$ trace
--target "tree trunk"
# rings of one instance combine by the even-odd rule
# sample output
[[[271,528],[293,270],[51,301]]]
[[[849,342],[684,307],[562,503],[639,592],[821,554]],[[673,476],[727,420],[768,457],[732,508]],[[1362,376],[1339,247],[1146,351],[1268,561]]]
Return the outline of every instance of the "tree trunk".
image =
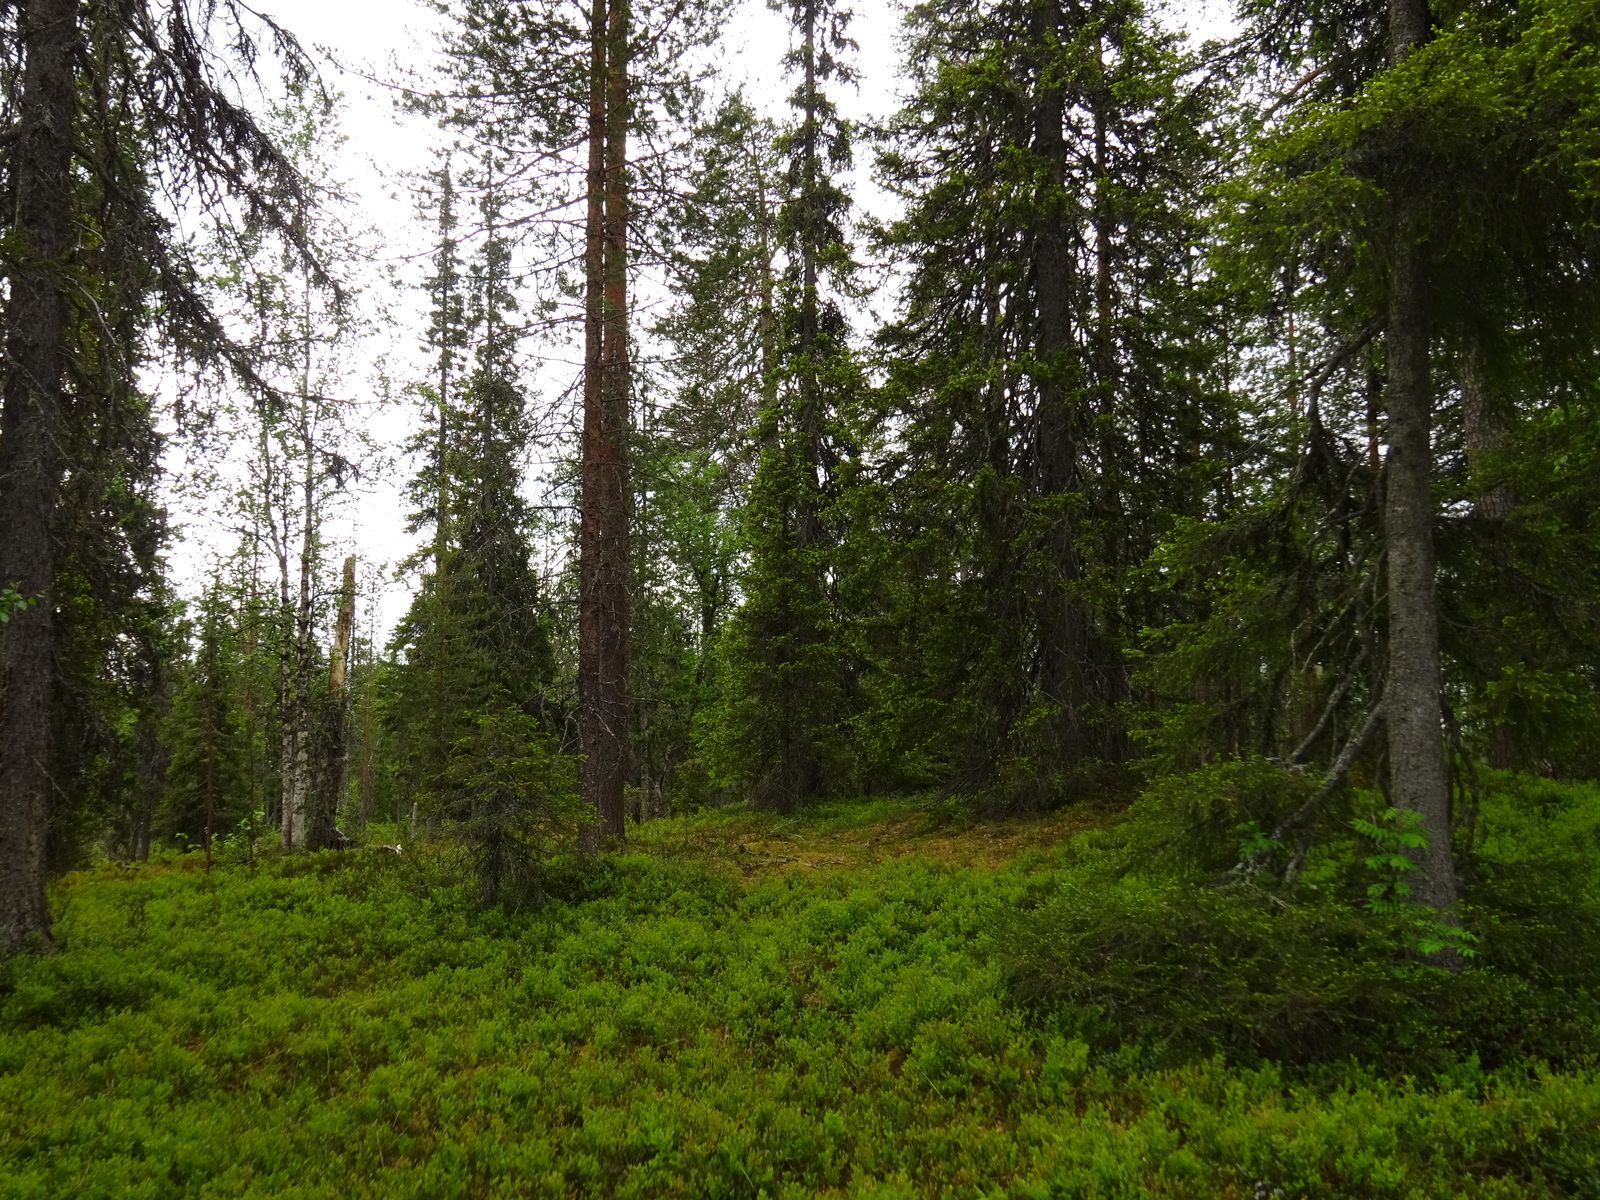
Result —
[[[281,842],[285,849],[310,847],[310,820],[313,807],[311,681],[314,665],[312,574],[314,564],[316,523],[314,462],[315,450],[311,427],[309,363],[301,383],[300,439],[303,458],[301,485],[301,524],[298,563],[298,590],[293,623],[293,643],[287,706],[284,719],[283,820]]]
[[[344,792],[347,773],[349,730],[349,700],[347,684],[350,648],[354,622],[355,584],[354,578],[355,556],[349,556],[344,560],[339,607],[329,670],[329,685],[321,721],[313,803],[308,810],[305,843],[312,850],[335,846],[339,805]]]
[[[1034,343],[1042,373],[1038,381],[1034,482],[1039,501],[1054,507],[1046,536],[1049,576],[1041,582],[1043,593],[1039,622],[1040,654],[1040,690],[1059,707],[1054,764],[1042,764],[1047,775],[1058,762],[1074,767],[1091,754],[1083,716],[1089,698],[1087,628],[1079,588],[1081,568],[1068,498],[1078,487],[1078,452],[1073,394],[1063,381],[1072,347],[1073,234],[1063,208],[1068,156],[1065,137],[1066,95],[1060,86],[1042,88],[1035,118],[1036,151],[1050,165],[1050,179],[1042,189],[1033,256],[1036,307]],[[1060,27],[1060,11],[1052,8],[1048,18]]]
[[[1506,423],[1491,389],[1485,356],[1481,347],[1474,343],[1468,348],[1462,365],[1463,441],[1468,458],[1469,470],[1477,484],[1492,461],[1492,455],[1504,446]],[[1473,503],[1474,515],[1491,522],[1504,521],[1514,506],[1516,496],[1508,483],[1498,482],[1480,492]]]
[[[630,383],[627,337],[627,150],[628,90],[627,57],[628,11],[624,0],[595,0],[591,28],[591,76],[586,263],[586,341],[580,538],[579,686],[582,793],[595,807],[600,824],[584,832],[583,849],[597,851],[600,833],[624,836],[624,776],[626,767],[628,622],[627,586],[628,510],[625,451]]]
[[[1432,407],[1427,248],[1421,240],[1422,206],[1402,188],[1396,198],[1388,317],[1389,419],[1385,490],[1385,524],[1388,574],[1389,664],[1386,697],[1391,793],[1395,807],[1420,813],[1428,847],[1414,855],[1421,877],[1413,892],[1418,901],[1441,910],[1452,910],[1458,897],[1452,852],[1449,789],[1444,753],[1431,468],[1431,427]],[[1391,0],[1389,13],[1393,62],[1397,62],[1426,39],[1428,24],[1426,0]]]
[[[796,515],[796,547],[803,551],[820,541],[820,523],[816,493],[821,457],[822,411],[817,362],[820,313],[818,251],[825,234],[822,221],[822,201],[819,193],[821,169],[819,144],[821,116],[817,87],[816,0],[807,0],[803,15],[803,79],[801,215],[802,227],[799,246],[801,285],[797,335],[799,403],[796,422],[800,438],[801,486]],[[808,779],[799,784],[803,796],[812,781]]]
[[[1481,346],[1475,343],[1466,350],[1461,374],[1463,440],[1474,485],[1480,490],[1473,502],[1473,511],[1493,537],[1503,536],[1505,521],[1515,504],[1515,494],[1508,483],[1498,481],[1486,489],[1481,486],[1487,458],[1502,448],[1506,431],[1503,417],[1496,404],[1489,381],[1487,367]],[[1504,720],[1503,701],[1493,701],[1489,711],[1488,765],[1496,769],[1510,769],[1516,760],[1510,728]]]
[[[128,850],[132,861],[143,862],[148,860],[153,819],[163,791],[170,759],[170,751],[160,735],[161,718],[148,710],[139,717],[136,730],[138,760],[136,790],[136,804]],[[159,688],[161,711],[164,715],[167,708],[167,686],[164,679]]]
[[[281,760],[282,794],[280,844],[285,850],[304,847],[309,769],[309,748],[304,716],[305,707],[300,701],[299,668],[292,665],[288,691],[291,705],[285,715],[281,743]]]
[[[56,626],[52,592],[54,560],[53,526],[62,469],[63,380],[68,309],[64,293],[70,232],[77,0],[28,0],[21,15],[23,67],[17,131],[10,162],[15,207],[5,323],[4,409],[0,416],[0,588],[11,587],[33,602],[0,627],[0,949],[35,940],[48,947],[51,940],[45,881],[56,654]]]
[[[434,589],[431,636],[433,647],[431,781],[412,781],[413,788],[431,786],[432,803],[427,818],[430,836],[437,836],[448,787],[452,751],[449,738],[450,708],[450,676],[447,625],[450,620],[450,580],[447,562],[449,555],[452,457],[450,443],[450,401],[453,365],[452,323],[456,309],[456,282],[453,231],[455,227],[453,180],[448,161],[441,174],[439,209],[438,299],[440,348],[437,366],[437,403],[435,504],[436,516],[433,551]],[[416,803],[413,799],[412,827],[415,837]]]

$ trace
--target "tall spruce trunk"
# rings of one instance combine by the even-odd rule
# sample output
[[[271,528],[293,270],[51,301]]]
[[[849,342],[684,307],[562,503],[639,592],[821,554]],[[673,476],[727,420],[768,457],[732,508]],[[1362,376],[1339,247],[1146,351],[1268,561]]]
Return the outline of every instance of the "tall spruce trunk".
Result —
[[[1443,740],[1433,501],[1431,491],[1431,435],[1432,403],[1428,255],[1422,232],[1423,208],[1404,181],[1396,189],[1388,316],[1389,448],[1385,471],[1385,517],[1389,622],[1389,655],[1386,704],[1391,793],[1395,807],[1420,813],[1428,846],[1414,855],[1421,878],[1413,889],[1416,900],[1441,910],[1452,910],[1458,897],[1452,850],[1450,801]],[[1428,38],[1427,0],[1391,0],[1389,12],[1392,62],[1397,63]]]
[[[16,137],[10,155],[11,188],[15,203],[4,332],[6,364],[0,420],[0,588],[10,586],[32,602],[0,627],[0,948],[50,940],[45,851],[49,822],[57,629],[52,591],[54,563],[53,527],[61,477],[68,272],[66,260],[71,244],[72,128],[76,102],[77,0],[28,0],[21,13],[23,68]]]
[[[1114,100],[1105,65],[1106,40],[1103,34],[1096,38],[1096,85],[1092,101],[1096,183],[1093,200],[1093,224],[1095,243],[1094,383],[1100,429],[1110,431],[1117,427],[1116,407],[1118,383],[1114,264],[1114,242],[1117,226],[1113,207],[1107,114]],[[1085,633],[1085,670],[1092,676],[1085,689],[1102,711],[1092,732],[1093,753],[1108,762],[1122,762],[1129,757],[1130,741],[1124,725],[1106,717],[1129,699],[1127,671],[1120,649],[1111,638]],[[1112,480],[1101,480],[1096,504],[1103,526],[1128,533],[1120,473]],[[1119,457],[1108,435],[1103,435],[1102,468]]]
[[[591,77],[586,245],[586,331],[580,539],[579,686],[582,795],[595,807],[599,823],[585,831],[581,843],[589,853],[597,849],[601,832],[623,837],[627,723],[628,615],[627,577],[629,521],[626,469],[629,375],[627,331],[627,228],[628,10],[625,0],[595,0],[591,20]]]
[[[438,835],[449,788],[451,757],[449,726],[451,720],[447,629],[450,618],[450,575],[447,564],[449,556],[452,457],[450,446],[450,402],[454,357],[448,323],[454,307],[453,231],[455,227],[453,180],[448,162],[442,173],[439,206],[440,344],[437,366],[437,427],[435,433],[436,478],[434,499],[436,514],[433,550],[434,588],[430,638],[433,644],[432,657],[430,780],[413,782],[411,834],[417,837],[419,810],[415,789],[421,786],[432,795],[426,819],[430,839]]]
[[[148,711],[140,715],[136,727],[137,765],[132,829],[128,847],[130,858],[140,863],[148,860],[153,822],[165,785],[172,752],[161,735],[161,716]],[[167,707],[165,681],[161,685],[163,716]]]
[[[1463,440],[1474,485],[1481,489],[1473,502],[1473,511],[1490,538],[1502,540],[1506,533],[1506,521],[1515,505],[1515,493],[1508,483],[1500,481],[1482,489],[1482,476],[1491,465],[1493,455],[1503,448],[1506,432],[1505,418],[1496,403],[1482,346],[1475,342],[1465,352],[1461,376]],[[1503,700],[1498,699],[1490,703],[1489,720],[1488,764],[1495,769],[1512,769],[1516,760],[1512,731],[1506,719]]]
[[[817,88],[816,1],[808,0],[803,15],[804,72],[803,76],[802,199],[802,234],[799,240],[801,287],[797,334],[799,403],[796,421],[800,438],[802,492],[796,514],[796,547],[805,551],[820,540],[820,518],[815,491],[821,459],[822,411],[817,365],[820,318],[818,247],[824,235],[821,226],[819,139],[820,117]]]
[[[785,528],[784,535],[802,555],[822,542],[821,504],[823,411],[818,366],[821,313],[819,289],[819,247],[825,235],[821,222],[820,101],[818,92],[817,1],[807,0],[800,18],[803,56],[800,202],[800,229],[796,249],[799,259],[800,290],[794,343],[798,397],[795,419],[799,462],[792,496],[792,529]],[[823,790],[823,772],[816,745],[804,728],[805,690],[812,685],[802,673],[791,673],[783,683],[779,763],[776,768],[780,783],[775,802],[779,811],[792,812]],[[802,632],[801,619],[787,603],[785,617],[791,639]],[[794,569],[810,574],[810,565],[802,560]],[[784,596],[794,596],[794,587],[785,585]]]
[[[1061,378],[1072,343],[1072,232],[1059,208],[1060,193],[1065,184],[1068,153],[1064,131],[1066,97],[1060,87],[1049,87],[1041,92],[1035,131],[1038,155],[1050,165],[1051,176],[1040,198],[1044,203],[1033,252],[1036,299],[1035,347],[1043,372],[1039,385],[1035,440],[1035,486],[1041,500],[1053,504],[1077,489],[1078,450],[1072,399]],[[1040,615],[1040,690],[1059,707],[1057,761],[1074,766],[1092,754],[1083,716],[1089,698],[1087,628],[1078,586],[1082,577],[1072,516],[1064,504],[1053,516],[1046,536],[1050,576],[1045,582]],[[1059,22],[1059,11],[1051,11],[1051,20]]]

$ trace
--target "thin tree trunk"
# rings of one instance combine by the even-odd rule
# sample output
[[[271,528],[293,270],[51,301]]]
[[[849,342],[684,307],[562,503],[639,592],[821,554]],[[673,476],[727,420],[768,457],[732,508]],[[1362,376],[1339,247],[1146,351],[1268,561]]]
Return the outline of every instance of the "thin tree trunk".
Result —
[[[433,662],[432,712],[433,802],[427,818],[430,835],[436,836],[442,819],[442,806],[446,795],[451,752],[449,744],[449,672],[447,660],[447,624],[449,620],[449,581],[447,563],[450,532],[451,472],[449,405],[454,360],[451,327],[455,311],[455,291],[453,181],[448,162],[442,173],[439,214],[440,352],[438,361],[435,500],[436,516],[433,551],[434,569],[434,598],[432,620]],[[412,819],[413,837],[416,825],[416,804],[414,799]]]
[[[315,544],[315,504],[314,443],[311,430],[309,364],[301,381],[300,437],[302,458],[300,544],[298,558],[298,587],[293,623],[293,647],[284,734],[285,758],[282,846],[287,849],[310,847],[310,811],[313,805],[310,684],[314,663],[312,575]],[[309,356],[309,336],[306,351]]]
[[[578,684],[581,794],[595,807],[598,821],[580,833],[580,849],[585,853],[598,853],[605,814],[605,776],[596,757],[602,751],[607,737],[596,688],[600,670],[599,639],[604,622],[599,610],[599,450],[604,428],[603,342],[604,328],[605,193],[607,17],[605,0],[591,0],[591,45],[585,258],[585,302],[584,421],[581,462],[579,657]]]
[[[338,812],[347,776],[348,748],[348,686],[349,657],[354,621],[355,585],[354,574],[355,556],[348,556],[344,561],[339,605],[329,671],[329,687],[321,720],[314,803],[307,819],[306,842],[307,848],[320,849],[335,845]]]
[[[1452,852],[1449,791],[1444,752],[1431,469],[1432,390],[1429,345],[1430,327],[1427,249],[1421,240],[1422,208],[1413,196],[1397,196],[1388,313],[1389,419],[1385,490],[1389,625],[1389,663],[1386,707],[1392,801],[1396,807],[1420,813],[1428,847],[1415,855],[1421,878],[1413,891],[1418,901],[1441,910],[1452,910],[1458,897]],[[1392,57],[1396,63],[1427,38],[1427,0],[1392,0],[1389,11]]]
[[[1107,113],[1114,101],[1104,62],[1105,40],[1103,34],[1096,39],[1096,86],[1093,98],[1096,183],[1094,191],[1095,287],[1094,373],[1102,440],[1101,471],[1118,459],[1113,433],[1118,427],[1116,400],[1118,390],[1114,262],[1115,217],[1113,209]],[[1082,614],[1083,670],[1088,676],[1080,689],[1107,714],[1128,699],[1127,677],[1120,651],[1104,637],[1095,637],[1087,614]],[[1106,761],[1119,762],[1128,756],[1128,739],[1125,732],[1102,715],[1086,733],[1091,734],[1090,752]],[[1120,470],[1108,480],[1101,479],[1099,506],[1108,519],[1104,523],[1112,529],[1126,529],[1122,498]],[[1075,602],[1081,610],[1085,602],[1078,598]]]
[[[5,324],[4,408],[0,416],[0,588],[10,586],[33,602],[0,627],[0,948],[35,940],[50,945],[45,850],[50,802],[56,630],[52,588],[54,561],[53,526],[62,469],[63,379],[68,308],[64,294],[70,238],[73,115],[76,98],[74,51],[77,38],[77,0],[29,0],[21,16],[24,65],[11,175],[15,203]]]
[[[821,404],[817,370],[818,338],[820,321],[818,285],[818,245],[823,236],[821,206],[818,192],[820,175],[819,140],[821,118],[817,93],[816,0],[807,0],[803,16],[803,51],[804,57],[802,135],[802,233],[799,242],[801,289],[797,336],[799,399],[797,418],[801,456],[801,492],[796,519],[796,547],[802,551],[819,542],[820,524],[815,495],[821,456]],[[799,795],[806,795],[813,780],[799,780]]]
[[[134,816],[134,826],[129,848],[130,856],[134,861],[144,862],[148,860],[152,821],[165,783],[170,754],[160,735],[159,722],[155,715],[147,713],[140,717],[137,727],[138,761],[137,790],[138,803]],[[163,681],[161,689],[164,698],[167,684]]]
[[[1491,456],[1503,446],[1506,431],[1504,418],[1495,401],[1482,348],[1474,343],[1466,352],[1461,379],[1463,406],[1463,441],[1472,475],[1481,477]],[[1473,502],[1474,514],[1488,521],[1503,521],[1510,513],[1516,501],[1509,483],[1499,482],[1481,492]]]
[[[627,475],[627,442],[630,420],[631,373],[628,314],[628,232],[630,215],[627,173],[629,105],[629,0],[612,0],[608,10],[605,241],[605,329],[604,346],[606,485],[604,548],[604,610],[607,620],[601,677],[608,729],[614,733],[602,812],[609,832],[620,838],[624,833],[624,779],[628,722],[629,611],[628,607],[629,495]]]
[[[777,403],[777,338],[774,259],[772,240],[775,224],[769,201],[767,181],[758,156],[751,156],[756,178],[759,230],[760,302],[758,328],[760,333],[762,377],[761,392],[764,412],[771,410]]]
[[[213,866],[212,847],[219,786],[217,766],[221,751],[219,731],[215,718],[217,713],[208,706],[205,712],[205,727],[206,749],[204,780],[204,822],[203,835],[204,867],[208,873]]]
[[[264,405],[260,411],[260,450],[263,467],[262,488],[262,511],[270,539],[270,550],[277,569],[277,605],[270,635],[277,658],[276,698],[278,719],[277,790],[266,795],[263,807],[266,823],[280,825],[280,839],[285,810],[283,801],[293,759],[290,714],[293,678],[290,630],[285,624],[290,610],[289,535],[288,488],[280,485],[273,455],[272,417]],[[263,342],[267,334],[264,308],[261,315]]]

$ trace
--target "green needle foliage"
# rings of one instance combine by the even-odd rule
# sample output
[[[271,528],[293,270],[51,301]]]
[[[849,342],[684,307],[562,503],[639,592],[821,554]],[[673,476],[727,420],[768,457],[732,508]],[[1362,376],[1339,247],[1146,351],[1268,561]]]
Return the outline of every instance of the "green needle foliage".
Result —
[[[548,858],[569,850],[592,811],[577,795],[576,765],[570,756],[562,756],[556,743],[538,721],[505,699],[498,707],[474,715],[475,729],[456,757],[463,791],[470,796],[470,809],[460,837],[471,855],[478,902],[484,907],[499,906],[512,913],[545,900],[544,875]]]
[[[886,701],[898,709],[909,692],[941,729],[915,731],[916,741],[941,744],[948,788],[988,807],[1038,809],[1103,792],[1129,754],[1123,707],[1130,697],[1126,650],[1134,630],[1162,621],[1162,597],[1136,574],[1178,520],[1202,511],[1213,468],[1207,454],[1226,451],[1218,337],[1227,318],[1224,294],[1198,265],[1204,241],[1204,187],[1216,165],[1205,128],[1219,116],[1215,88],[1139,4],[1064,6],[1034,1],[991,6],[921,5],[909,17],[913,100],[892,122],[879,170],[906,207],[881,237],[909,269],[902,314],[878,334],[889,377],[886,417],[905,429],[884,536],[916,551],[902,554],[882,624],[901,624],[900,636],[872,654]]]
[[[765,365],[765,401],[755,433],[759,455],[743,519],[747,564],[739,580],[744,599],[719,644],[720,701],[711,713],[704,750],[717,779],[766,807],[791,813],[812,800],[847,790],[853,765],[846,731],[854,709],[852,667],[839,584],[839,548],[848,535],[837,507],[862,449],[857,411],[865,380],[852,352],[843,301],[855,291],[856,266],[845,220],[851,203],[838,178],[851,163],[853,135],[825,88],[854,81],[849,11],[828,0],[795,0],[785,5],[793,44],[784,62],[796,86],[789,99],[794,116],[775,144],[787,170],[772,230],[786,262],[769,314],[774,342]]]
[[[0,955],[0,1200],[67,1196],[1340,1198],[1600,1197],[1600,681],[1600,0],[1241,0],[1236,41],[1198,46],[1142,0],[925,0],[904,12],[901,110],[857,125],[839,112],[860,56],[841,0],[773,0],[789,29],[785,121],[707,73],[724,5],[640,0],[587,11],[572,0],[441,0],[440,76],[405,80],[410,111],[437,119],[452,145],[420,189],[431,234],[410,478],[409,609],[391,630],[350,574],[328,586],[330,504],[356,470],[341,400],[360,389],[338,348],[365,325],[360,292],[323,285],[359,248],[337,218],[324,104],[291,37],[227,2],[32,0],[0,10],[0,527],[0,856],[3,940],[54,953]],[[238,516],[239,547],[185,606],[168,583],[162,468],[180,445],[202,467],[183,491]],[[226,48],[250,65],[257,33],[282,49],[290,102],[260,128],[209,73]],[[195,360],[241,385],[209,429],[140,387],[142,371]],[[864,145],[895,216],[857,223],[850,174]],[[213,200],[210,257],[192,259],[168,217]],[[578,394],[628,426],[574,422]]]

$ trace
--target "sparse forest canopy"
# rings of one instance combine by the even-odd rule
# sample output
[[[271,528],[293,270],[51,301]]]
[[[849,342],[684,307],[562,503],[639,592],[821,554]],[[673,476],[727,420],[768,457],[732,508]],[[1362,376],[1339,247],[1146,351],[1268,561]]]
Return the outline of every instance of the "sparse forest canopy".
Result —
[[[1240,0],[1227,40],[1201,42],[1140,0],[929,0],[906,9],[889,65],[845,0],[770,0],[787,46],[744,51],[771,97],[718,74],[731,7],[720,0],[441,2],[432,72],[393,70],[399,106],[439,130],[438,161],[404,179],[423,242],[407,366],[367,360],[381,300],[359,205],[346,191],[333,73],[274,20],[235,0],[12,0],[0,22],[0,1195],[273,1194],[830,1195],[1595,1196],[1600,1172],[1600,1]],[[393,565],[327,532],[362,480],[395,475],[411,548]],[[228,532],[199,579],[171,569],[175,497]],[[853,120],[852,88],[894,66],[901,107]],[[372,619],[378,572],[393,568],[409,599],[390,629]],[[364,396],[410,413],[404,444],[375,440]],[[225,1171],[190,1149],[257,1137]],[[367,1016],[366,994],[400,996],[386,1033]],[[247,1094],[281,1116],[246,1121]]]

